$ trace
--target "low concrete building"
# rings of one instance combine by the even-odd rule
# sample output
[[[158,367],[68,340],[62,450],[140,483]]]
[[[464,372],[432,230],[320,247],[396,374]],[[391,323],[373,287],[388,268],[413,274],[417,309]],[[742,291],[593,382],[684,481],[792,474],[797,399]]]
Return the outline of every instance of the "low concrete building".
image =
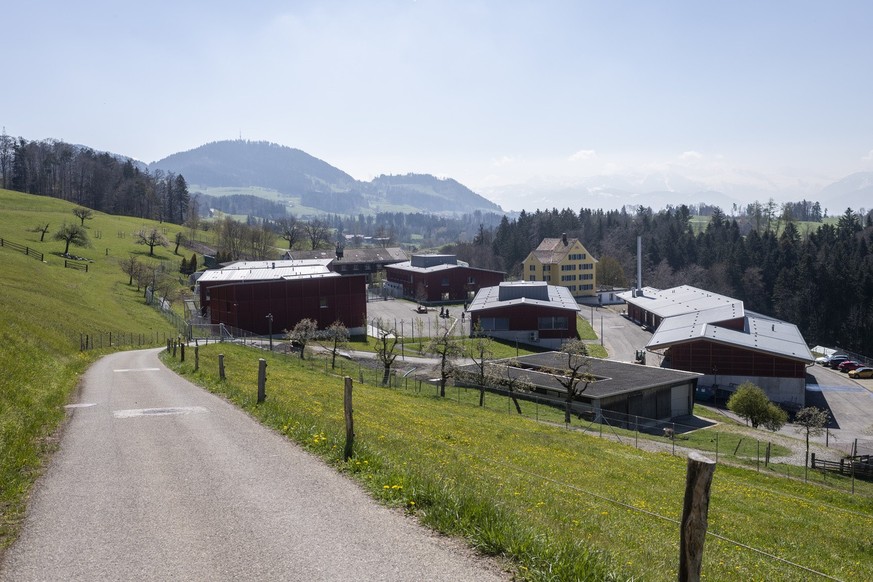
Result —
[[[467,309],[471,318],[471,329],[479,328],[485,335],[498,339],[556,349],[566,340],[577,338],[576,317],[580,307],[568,289],[543,282],[503,282],[496,286],[481,288]]]

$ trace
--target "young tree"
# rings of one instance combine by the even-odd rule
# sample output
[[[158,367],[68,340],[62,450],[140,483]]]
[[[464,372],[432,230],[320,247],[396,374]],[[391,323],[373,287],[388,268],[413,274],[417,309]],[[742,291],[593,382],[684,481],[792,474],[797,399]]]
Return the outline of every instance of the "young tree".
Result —
[[[562,360],[566,357],[566,363],[562,369],[553,370],[556,380],[566,389],[565,404],[565,423],[569,424],[571,420],[571,409],[573,400],[584,392],[595,378],[590,371],[591,364],[586,345],[582,340],[575,339],[564,343],[560,350]]]
[[[518,414],[522,414],[522,410],[515,394],[519,392],[528,392],[533,389],[533,385],[519,370],[519,365],[516,359],[514,359],[498,364],[489,364],[489,372],[488,376],[493,379],[501,386],[506,388]]]
[[[84,221],[88,219],[93,219],[93,210],[83,207],[77,207],[72,210],[72,212],[76,217],[80,219],[80,226],[84,226]]]
[[[762,425],[769,430],[774,431],[779,430],[787,421],[787,413],[771,402],[761,388],[750,382],[744,382],[728,400],[727,405],[730,410],[751,424],[754,429]]]
[[[440,378],[440,396],[445,398],[445,387],[448,380],[454,374],[454,361],[463,355],[463,348],[459,341],[451,336],[452,327],[447,319],[441,321],[434,337],[430,338],[424,349],[425,353],[433,354],[437,356],[439,360]]]
[[[487,364],[489,360],[493,359],[493,341],[490,337],[483,335],[481,329],[477,326],[474,330],[474,337],[469,343],[467,349],[467,355],[472,360],[476,367],[476,372],[475,383],[480,387],[480,392],[479,407],[484,406],[485,387],[492,383]]]
[[[286,331],[286,339],[300,345],[300,358],[305,360],[304,354],[307,343],[316,336],[318,330],[317,321],[306,318],[298,322],[291,331]]]
[[[794,423],[798,425],[797,432],[805,433],[806,451],[806,459],[805,463],[808,463],[809,457],[809,440],[810,436],[819,436],[824,432],[830,420],[830,413],[826,410],[820,409],[814,406],[811,406],[800,409],[795,416]]]
[[[189,274],[197,271],[198,266],[196,253],[192,253],[192,256],[188,264],[189,272]]]
[[[40,242],[44,242],[44,238],[47,233],[49,229],[49,223],[47,223],[43,226],[41,223],[28,230],[30,232],[35,232],[33,233],[39,232],[41,236],[40,237]]]
[[[185,239],[183,232],[180,231],[175,234],[174,239],[175,247],[173,251],[174,255],[178,255],[178,250],[180,245],[184,243]]]
[[[149,256],[155,256],[153,251],[155,246],[169,247],[169,243],[164,235],[156,228],[153,228],[149,231],[142,230],[137,233],[136,244],[140,244],[149,246]]]
[[[337,354],[342,347],[346,346],[350,336],[349,331],[341,320],[337,320],[330,325],[325,331],[322,337],[330,342],[329,348],[331,353],[331,368],[335,368]]]
[[[377,335],[376,351],[377,359],[382,363],[384,372],[382,381],[382,385],[389,385],[391,368],[397,356],[396,350],[399,340],[395,329],[391,328],[388,324],[379,319],[377,322]]]
[[[132,285],[135,277],[142,266],[137,257],[133,255],[128,256],[130,257],[120,260],[120,266],[123,273],[129,275],[129,281],[128,285]]]
[[[86,231],[83,226],[64,223],[54,235],[53,240],[65,242],[65,249],[62,255],[68,255],[70,245],[81,247],[90,247],[91,244]]]
[[[288,248],[289,250],[293,249],[294,244],[300,240],[301,236],[301,229],[299,221],[292,214],[276,221],[275,223],[281,238],[288,242]]]

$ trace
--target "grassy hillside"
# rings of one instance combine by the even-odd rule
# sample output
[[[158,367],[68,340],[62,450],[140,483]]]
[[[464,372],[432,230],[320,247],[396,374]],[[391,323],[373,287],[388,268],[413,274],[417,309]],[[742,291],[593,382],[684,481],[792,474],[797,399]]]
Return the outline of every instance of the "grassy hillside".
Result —
[[[428,525],[448,534],[463,536],[483,552],[512,558],[520,580],[676,580],[679,550],[679,524],[684,493],[685,459],[664,453],[651,453],[538,422],[496,409],[482,409],[427,394],[392,390],[354,382],[355,457],[344,463],[343,379],[324,375],[323,363],[224,344],[200,347],[200,370],[194,373],[191,356],[184,365],[165,357],[176,370],[249,411],[256,417],[354,477],[378,499],[409,512]],[[870,533],[873,528],[873,501],[829,489],[719,464],[713,483],[709,517],[710,533],[705,545],[703,575],[708,580],[804,580],[817,578],[816,571],[837,580],[873,580]],[[268,360],[267,402],[256,405],[256,387],[251,383],[261,357]],[[217,380],[217,353],[225,354],[227,381]]]
[[[64,406],[77,385],[79,375],[99,352],[80,352],[81,334],[137,334],[137,340],[160,337],[174,332],[166,320],[144,303],[141,292],[127,285],[128,278],[119,269],[117,260],[131,253],[147,254],[147,247],[135,245],[131,233],[152,222],[95,213],[95,219],[85,221],[94,243],[94,248],[71,248],[71,252],[93,260],[87,272],[64,268],[64,260],[53,253],[63,252],[63,243],[51,240],[51,234],[64,222],[79,221],[70,211],[76,206],[59,200],[0,190],[0,238],[22,244],[45,254],[44,263],[8,247],[0,247],[0,395],[0,551],[11,543],[23,515],[24,504],[31,486],[42,469],[45,456],[53,447],[52,435],[64,418]],[[39,242],[40,233],[27,232],[32,226],[50,224],[45,242]],[[169,249],[156,249],[155,261],[176,261]]]

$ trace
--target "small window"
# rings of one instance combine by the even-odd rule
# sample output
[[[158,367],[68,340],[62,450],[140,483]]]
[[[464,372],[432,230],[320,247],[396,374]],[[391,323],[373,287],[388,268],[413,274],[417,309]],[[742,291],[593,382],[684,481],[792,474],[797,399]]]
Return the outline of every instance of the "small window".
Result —
[[[320,308],[325,309],[323,308],[328,308],[328,301],[327,297],[320,297]]]
[[[449,286],[449,281],[448,277],[443,277],[441,283],[442,286],[445,287]]]
[[[533,272],[534,270],[535,272],[536,268],[534,264],[530,264],[529,267],[529,271]]]

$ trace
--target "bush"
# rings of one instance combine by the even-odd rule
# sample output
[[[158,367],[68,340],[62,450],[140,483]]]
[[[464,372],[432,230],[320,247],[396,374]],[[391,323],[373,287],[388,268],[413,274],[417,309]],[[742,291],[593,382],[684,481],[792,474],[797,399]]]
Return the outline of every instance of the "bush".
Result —
[[[788,420],[787,413],[769,400],[761,388],[750,382],[742,383],[735,393],[729,398],[727,405],[730,410],[751,424],[754,429],[762,425],[769,430],[777,432]]]

